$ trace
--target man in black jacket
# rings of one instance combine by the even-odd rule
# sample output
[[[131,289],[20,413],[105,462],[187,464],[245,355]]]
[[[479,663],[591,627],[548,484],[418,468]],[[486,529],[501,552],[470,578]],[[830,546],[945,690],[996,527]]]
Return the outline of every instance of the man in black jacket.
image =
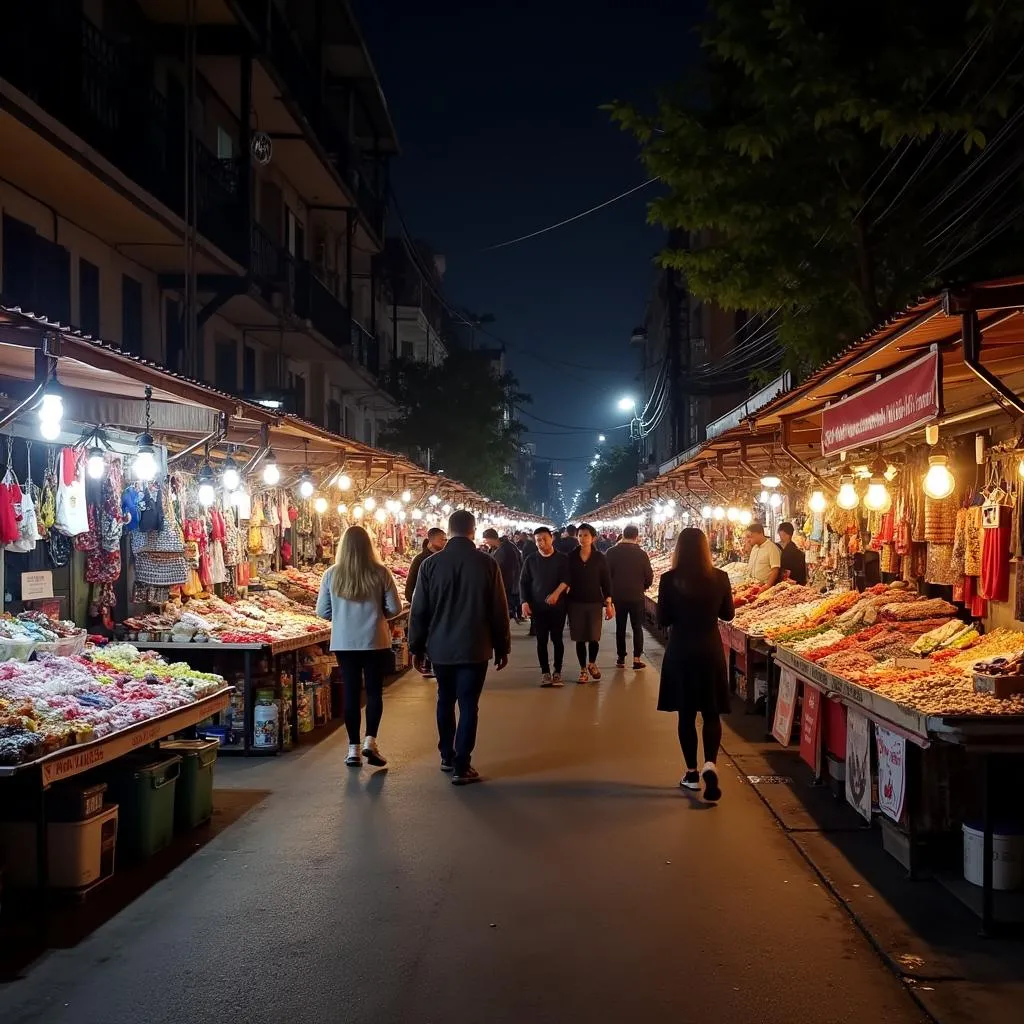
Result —
[[[429,530],[421,551],[414,559],[408,572],[405,589],[405,600],[411,604],[420,570],[424,561],[444,548],[448,539],[444,530],[434,527]],[[434,676],[429,660],[425,660],[422,673],[423,677],[428,679]]]
[[[522,568],[522,556],[518,549],[507,536],[501,538],[495,529],[489,528],[483,534],[483,540],[500,569],[510,614],[517,622],[521,622],[519,591],[519,581]]]
[[[566,595],[569,585],[569,558],[555,550],[552,534],[546,526],[535,530],[537,552],[526,558],[521,574],[520,587],[523,603],[523,614],[531,617],[536,629],[538,658],[542,674],[541,687],[561,687],[564,652],[563,636],[566,619]],[[549,636],[552,642],[554,657],[554,672],[552,675],[548,649]]]
[[[453,513],[449,521],[449,541],[445,549],[423,562],[413,599],[409,627],[409,644],[416,668],[422,671],[425,656],[430,658],[438,683],[437,719],[442,771],[453,772],[452,783],[463,786],[481,780],[471,763],[478,725],[478,708],[491,656],[499,672],[507,665],[511,644],[508,607],[502,577],[495,559],[477,550],[473,542],[476,526],[474,515],[462,510]],[[460,712],[456,725],[456,702]]]
[[[635,525],[627,525],[620,540],[606,555],[612,582],[612,597],[616,612],[617,667],[624,667],[627,654],[626,639],[627,623],[631,624],[633,633],[633,668],[638,671],[645,667],[642,657],[644,648],[643,621],[645,591],[653,585],[654,574],[648,555],[638,543],[639,531]]]

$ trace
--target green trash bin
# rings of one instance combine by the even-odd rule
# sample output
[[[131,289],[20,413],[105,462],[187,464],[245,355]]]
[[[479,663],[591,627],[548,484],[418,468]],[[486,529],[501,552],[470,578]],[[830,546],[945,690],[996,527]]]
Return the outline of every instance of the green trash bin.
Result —
[[[124,758],[115,764],[110,779],[109,793],[119,806],[118,855],[144,859],[150,857],[170,844],[174,833],[175,794],[177,781],[181,770],[182,758],[176,754],[161,756],[155,752],[132,758]]]
[[[165,740],[160,743],[160,750],[179,755],[182,759],[181,773],[176,784],[175,797],[175,828],[179,831],[188,831],[209,820],[213,812],[213,777],[219,744],[219,740],[184,740]]]

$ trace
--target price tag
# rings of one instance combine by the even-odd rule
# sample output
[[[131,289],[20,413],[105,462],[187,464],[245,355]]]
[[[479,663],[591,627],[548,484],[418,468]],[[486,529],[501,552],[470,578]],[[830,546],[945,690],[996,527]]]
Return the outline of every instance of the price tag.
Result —
[[[53,598],[53,583],[51,571],[36,571],[34,572],[26,572],[21,574],[21,582],[22,600],[27,601]]]

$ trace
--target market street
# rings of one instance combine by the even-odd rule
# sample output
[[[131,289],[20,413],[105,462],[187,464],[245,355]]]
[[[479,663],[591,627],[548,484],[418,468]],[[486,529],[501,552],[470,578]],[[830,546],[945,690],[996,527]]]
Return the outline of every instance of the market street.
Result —
[[[345,770],[343,732],[286,759],[221,762],[217,785],[272,790],[267,799],[77,948],[52,954],[0,992],[0,1018],[7,1024],[72,1021],[78,1024],[294,1020],[373,1024],[648,1021],[783,1022],[921,1021],[920,1011],[789,844],[766,809],[724,756],[720,764],[725,799],[714,809],[677,789],[680,766],[674,718],[655,712],[656,668],[639,677],[607,668],[601,684],[541,691],[533,667],[533,642],[517,627],[511,668],[487,681],[476,762],[487,784],[457,791],[438,770],[433,719],[433,685],[410,673],[386,692],[381,745],[391,762],[387,772]],[[602,664],[610,667],[615,646],[606,628]]]

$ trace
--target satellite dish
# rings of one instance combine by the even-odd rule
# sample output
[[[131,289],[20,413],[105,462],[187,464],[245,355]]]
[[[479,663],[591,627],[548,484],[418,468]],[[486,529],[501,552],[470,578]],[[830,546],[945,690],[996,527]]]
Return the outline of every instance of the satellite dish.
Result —
[[[255,163],[260,166],[265,166],[270,163],[272,156],[273,148],[272,141],[267,133],[258,131],[253,134],[251,142],[251,151],[252,157]]]

